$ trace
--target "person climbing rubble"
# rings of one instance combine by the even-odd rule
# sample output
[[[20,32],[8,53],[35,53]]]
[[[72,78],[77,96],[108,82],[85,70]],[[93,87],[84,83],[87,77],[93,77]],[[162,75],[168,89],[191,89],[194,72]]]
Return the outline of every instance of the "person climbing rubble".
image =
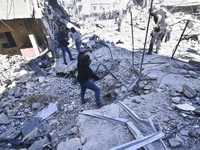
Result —
[[[59,29],[60,29],[57,35],[57,38],[61,48],[63,55],[64,64],[67,65],[68,65],[66,58],[66,50],[69,56],[71,61],[75,59],[73,58],[70,50],[68,47],[69,43],[68,40],[69,40],[67,32],[66,34],[66,30],[67,28],[63,25],[61,25]]]
[[[165,19],[169,17],[166,13],[165,11],[161,10],[156,10],[158,9],[154,6],[150,9],[149,10],[150,14],[154,17],[154,21],[155,23],[153,31],[151,33],[151,39],[148,52],[146,53],[148,54],[152,54],[153,49],[153,45],[156,41],[156,53],[155,51],[156,55],[160,49],[161,44],[162,40],[165,35],[166,31],[166,26]]]
[[[121,24],[122,20],[123,19],[119,18],[118,23],[118,31],[121,32]]]
[[[80,54],[81,50],[81,43],[82,45],[81,35],[79,31],[77,31],[73,26],[71,29],[71,32],[69,32],[69,37],[72,38],[72,42],[75,43],[77,50]]]
[[[77,69],[78,67],[78,74],[77,79],[80,84],[81,88],[81,98],[82,104],[83,104],[89,100],[84,98],[86,90],[86,89],[90,89],[94,91],[95,92],[96,104],[97,108],[99,108],[105,105],[105,103],[104,102],[100,102],[100,88],[96,86],[93,82],[89,81],[89,79],[99,80],[105,77],[108,73],[109,72],[105,72],[103,75],[99,76],[96,75],[89,66],[90,66],[91,62],[89,55],[85,55],[86,52],[92,52],[92,49],[86,49],[79,53],[78,58]]]

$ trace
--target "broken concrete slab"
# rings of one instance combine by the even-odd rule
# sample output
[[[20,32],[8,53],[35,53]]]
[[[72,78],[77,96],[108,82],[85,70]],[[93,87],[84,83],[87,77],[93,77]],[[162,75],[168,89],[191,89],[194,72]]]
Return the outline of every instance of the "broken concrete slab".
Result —
[[[82,149],[83,146],[82,145],[79,138],[75,138],[73,139],[67,140],[64,142],[59,143],[57,147],[57,150],[65,150],[63,149],[70,150],[77,150]]]
[[[179,105],[175,105],[175,107],[181,110],[188,111],[192,111],[196,110],[196,108],[188,104],[177,104]]]
[[[169,139],[169,143],[172,148],[175,148],[181,146],[181,143],[178,141],[174,139],[176,138],[171,138],[173,139]]]
[[[47,139],[46,137],[44,138],[39,140],[33,143],[28,149],[29,150],[37,150],[35,149],[40,150],[41,150],[45,147],[47,143],[49,143],[48,137]]]
[[[58,102],[54,103],[49,104],[46,108],[45,108],[41,111],[36,114],[35,117],[43,118],[42,119],[42,120],[46,118],[58,110],[57,105]]]
[[[5,128],[6,131],[1,134],[0,137],[5,138],[13,138],[10,136],[14,135],[12,133],[16,132],[16,130],[13,125],[10,125],[6,130]]]
[[[183,87],[183,92],[188,98],[192,98],[197,95],[197,92],[195,91],[187,85],[185,84],[181,87]]]
[[[8,117],[8,116],[3,113],[1,113],[0,116],[0,124],[9,124],[10,122],[9,118]]]
[[[34,128],[37,128],[43,130],[44,128],[43,124],[41,123],[41,119],[37,118],[34,118],[30,120],[25,122],[23,125],[23,126],[21,130],[24,136],[25,136],[34,130]]]

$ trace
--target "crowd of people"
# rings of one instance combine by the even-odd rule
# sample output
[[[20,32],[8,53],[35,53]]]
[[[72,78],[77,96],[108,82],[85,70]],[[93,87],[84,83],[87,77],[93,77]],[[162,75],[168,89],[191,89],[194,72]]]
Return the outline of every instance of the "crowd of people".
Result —
[[[90,89],[94,91],[95,93],[96,102],[96,106],[99,108],[105,105],[105,103],[104,102],[100,102],[100,88],[96,86],[93,82],[90,81],[90,79],[97,80],[99,80],[105,77],[109,72],[105,72],[102,76],[97,76],[93,71],[91,68],[91,61],[90,56],[85,53],[90,52],[92,52],[92,49],[88,49],[82,50],[81,47],[82,42],[81,37],[81,33],[74,28],[69,29],[64,25],[59,26],[59,31],[57,36],[63,56],[64,64],[68,65],[66,58],[66,52],[67,52],[71,61],[74,60],[71,53],[70,49],[68,48],[69,42],[70,37],[75,45],[78,52],[78,59],[77,68],[78,72],[77,81],[80,83],[81,91],[80,95],[82,104],[86,103],[89,99],[85,98],[85,95],[86,89]],[[154,24],[154,29],[151,34],[151,39],[149,47],[147,54],[152,54],[153,48],[153,46],[156,42],[156,52],[154,53],[158,53],[162,40],[165,35],[166,31],[166,25],[165,20],[168,16],[165,11],[161,10],[157,10],[157,7],[153,7],[149,10],[150,14],[154,17],[155,26]],[[122,19],[121,19],[119,11],[114,11],[116,12],[106,14],[106,13],[102,14],[100,18],[103,19],[115,19],[115,23],[118,24],[118,29],[116,29],[120,32],[121,23]],[[122,16],[126,14],[126,11],[123,11]]]
[[[121,9],[123,10],[118,11],[120,10],[115,10],[107,12],[104,11],[99,13],[92,13],[89,17],[88,15],[84,16],[79,16],[79,20],[85,20],[90,17],[91,19],[91,17],[95,19],[96,20],[109,20],[121,17],[123,18],[127,13],[127,10]]]

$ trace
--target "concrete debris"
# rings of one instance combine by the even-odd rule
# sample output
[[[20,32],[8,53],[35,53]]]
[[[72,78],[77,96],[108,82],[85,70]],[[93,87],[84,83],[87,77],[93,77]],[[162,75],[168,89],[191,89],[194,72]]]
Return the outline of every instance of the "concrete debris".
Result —
[[[31,120],[24,123],[22,129],[21,130],[23,135],[26,136],[32,132],[32,131],[36,129],[40,129],[43,130],[44,128],[43,124],[40,123],[40,119],[36,118],[35,118],[31,119]]]
[[[3,113],[1,113],[0,116],[0,124],[9,124],[10,122],[9,118],[7,117],[8,116]]]
[[[197,92],[192,89],[187,85],[184,84],[183,87],[183,92],[188,98],[192,98],[197,95]]]
[[[169,20],[166,20],[171,37],[169,41],[163,41],[161,49],[158,54],[148,55],[144,54],[144,64],[140,75],[140,64],[142,56],[142,50],[148,17],[148,4],[143,3],[143,9],[138,5],[139,1],[134,1],[134,6],[130,0],[128,7],[133,11],[134,47],[131,42],[130,17],[129,13],[123,15],[121,25],[120,32],[117,31],[118,26],[112,18],[105,20],[106,16],[102,17],[98,16],[84,16],[85,20],[80,20],[73,24],[79,24],[80,28],[76,27],[82,33],[82,50],[90,47],[94,49],[93,53],[87,53],[92,60],[91,67],[94,72],[99,75],[106,71],[111,73],[103,79],[95,83],[101,90],[101,101],[105,101],[106,105],[100,109],[95,109],[95,96],[91,90],[86,90],[86,97],[90,99],[87,103],[81,105],[80,92],[80,86],[76,79],[77,73],[77,59],[68,62],[68,65],[64,65],[61,50],[58,46],[54,45],[54,55],[42,55],[31,60],[19,55],[10,56],[6,55],[0,55],[0,137],[6,139],[14,139],[21,142],[17,148],[22,149],[34,150],[39,149],[78,149],[83,150],[110,149],[133,141],[137,142],[138,138],[145,138],[150,135],[159,134],[155,142],[152,141],[143,143],[139,142],[139,147],[144,146],[145,149],[150,148],[147,143],[160,150],[167,149],[161,144],[164,143],[168,149],[197,149],[200,147],[198,135],[200,135],[199,122],[197,117],[200,116],[200,76],[199,61],[200,63],[199,34],[200,28],[198,18],[183,11],[178,11],[179,6],[168,10],[171,14]],[[56,16],[51,13],[60,7],[51,7],[43,12],[49,17],[48,24],[52,27],[47,32],[53,39],[59,25],[64,23],[68,27],[75,26],[64,19]],[[8,140],[0,144],[0,149],[5,150],[13,146]],[[74,44],[69,45],[73,58],[77,58],[78,53]],[[187,35],[179,38],[189,17],[190,21],[186,30]],[[174,48],[180,38],[180,43],[177,47],[177,51],[174,55],[174,60],[170,59]],[[94,117],[89,117],[81,114],[92,114],[104,118],[104,120]],[[153,24],[151,21],[149,30],[153,30]],[[158,4],[164,2],[158,0],[154,3]],[[177,130],[180,126],[184,126],[181,130]],[[167,138],[162,139],[164,133]],[[166,6],[161,9],[165,9],[170,6]],[[127,107],[121,107],[120,103]],[[75,18],[82,18],[82,16],[78,16]],[[3,148],[1,144],[8,147]],[[151,41],[147,40],[148,45]],[[53,40],[55,44],[57,40]],[[152,119],[151,123],[148,121]],[[159,132],[161,129],[163,133]]]
[[[77,150],[82,149],[82,145],[80,141],[80,139],[76,138],[75,139],[71,139],[64,142],[59,143],[58,148],[57,146],[57,150],[69,149],[70,150]]]
[[[178,104],[180,105],[176,105],[176,109],[177,108],[181,110],[190,111],[194,111],[196,108],[188,104]]]
[[[169,143],[172,148],[176,148],[182,145],[181,144],[179,141],[177,141],[173,138],[169,140]]]
[[[57,101],[56,103],[52,103],[50,104],[45,108],[36,114],[35,117],[38,117],[44,119],[46,118],[58,110],[57,105]]]

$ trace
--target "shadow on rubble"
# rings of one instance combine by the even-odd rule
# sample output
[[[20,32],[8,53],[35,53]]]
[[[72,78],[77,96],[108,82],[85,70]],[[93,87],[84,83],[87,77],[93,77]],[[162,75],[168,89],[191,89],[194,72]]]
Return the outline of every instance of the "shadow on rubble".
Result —
[[[18,59],[7,58],[7,61],[10,63],[12,70],[18,71],[15,77],[6,77],[6,71],[1,73],[5,80],[1,80],[1,91],[0,96],[1,100],[0,109],[0,132],[1,136],[0,141],[0,147],[24,148],[41,149],[46,147],[52,149],[56,146],[54,144],[56,139],[57,142],[67,137],[73,137],[74,133],[68,132],[68,128],[62,131],[57,132],[50,137],[50,132],[55,129],[57,124],[55,120],[53,120],[50,125],[45,119],[49,117],[57,117],[51,115],[61,107],[57,102],[58,97],[52,95],[51,91],[45,94],[39,94],[35,95],[32,93],[36,82],[44,83],[44,77],[52,74],[51,70],[53,69],[52,64],[57,62],[51,61],[50,57],[46,54],[45,54],[37,58],[30,60],[27,66],[24,62],[16,61]],[[106,42],[99,39],[99,37],[94,35],[89,40],[94,51],[91,55],[93,61],[92,68],[96,74],[100,74],[106,71],[109,71],[109,77],[102,81],[98,81],[97,84],[101,87],[102,98],[107,104],[115,102],[117,100],[123,100],[129,95],[135,96],[136,95],[146,94],[154,91],[154,89],[147,88],[157,84],[154,81],[150,80],[144,75],[139,75],[140,63],[142,56],[142,51],[135,52],[135,58],[134,62],[140,62],[138,63],[132,64],[132,51],[118,47],[113,43]],[[56,72],[54,77],[74,79],[73,84],[78,84],[75,78],[77,74],[77,70],[76,67],[72,67],[72,69],[67,72]],[[162,62],[155,61],[155,57],[160,57],[160,55],[145,56],[145,60],[143,65],[156,65],[165,64],[170,57],[162,56]],[[89,47],[88,43],[83,42],[83,48],[85,49]],[[111,50],[114,45],[115,50],[118,49],[119,54]],[[19,66],[19,70],[15,70],[17,68],[12,68],[15,64]],[[123,44],[123,41],[119,41],[117,44]],[[140,79],[141,81],[139,85],[136,84]],[[75,61],[72,65],[76,66]],[[152,62],[148,61],[152,58]],[[30,82],[29,79],[33,79]],[[59,140],[56,138],[59,137]]]

